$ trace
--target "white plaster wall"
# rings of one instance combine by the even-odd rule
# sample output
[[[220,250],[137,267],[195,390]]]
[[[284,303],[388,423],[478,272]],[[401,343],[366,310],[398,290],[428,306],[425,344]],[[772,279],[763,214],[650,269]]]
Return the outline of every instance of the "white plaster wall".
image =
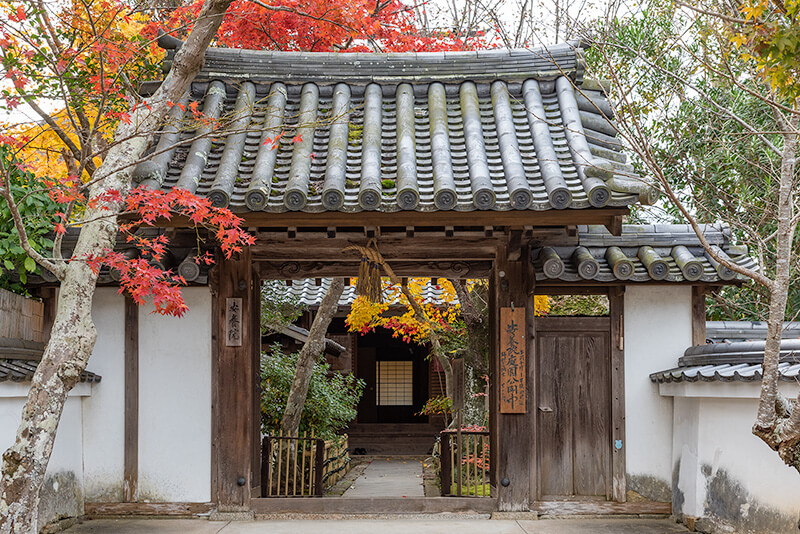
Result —
[[[42,526],[53,519],[62,516],[74,516],[83,514],[83,489],[82,406],[82,399],[91,393],[92,386],[80,383],[70,394],[66,401],[57,432],[52,454],[48,466],[41,497],[39,521]],[[13,444],[20,421],[21,414],[30,385],[29,383],[0,383],[0,451],[4,451]]]
[[[153,306],[146,306],[140,309],[139,320],[139,500],[154,502],[206,502],[210,500],[211,410],[211,293],[207,287],[183,289],[183,296],[190,310],[181,318],[167,317],[150,313]]]
[[[123,497],[124,430],[124,297],[118,294],[117,289],[105,287],[95,290],[92,316],[97,329],[98,338],[87,368],[103,377],[101,382],[93,387],[93,396],[84,400],[83,419],[85,501],[90,502],[121,502]]]
[[[644,477],[654,478],[665,488],[670,487],[672,478],[673,414],[672,398],[660,396],[658,386],[650,381],[649,377],[651,373],[674,367],[678,359],[692,342],[691,315],[691,286],[638,286],[628,285],[625,290],[624,305],[624,341],[626,420],[626,466],[630,481]]]
[[[741,484],[745,489],[748,499],[771,507],[781,512],[797,517],[800,512],[800,477],[796,471],[786,466],[774,451],[770,449],[758,438],[750,432],[756,417],[758,402],[752,399],[700,399],[699,438],[699,458],[701,465],[710,465],[712,477],[721,469],[726,471],[728,476]]]
[[[675,512],[709,521],[713,531],[760,532],[775,532],[797,527],[797,518],[800,514],[800,478],[794,470],[786,466],[775,453],[750,432],[756,416],[758,403],[753,393],[757,383],[682,383],[679,388],[662,387],[662,393],[675,395],[674,402],[675,439],[674,462],[680,466],[675,484],[680,500],[675,503]],[[786,383],[781,386],[790,397],[796,397],[800,386]]]

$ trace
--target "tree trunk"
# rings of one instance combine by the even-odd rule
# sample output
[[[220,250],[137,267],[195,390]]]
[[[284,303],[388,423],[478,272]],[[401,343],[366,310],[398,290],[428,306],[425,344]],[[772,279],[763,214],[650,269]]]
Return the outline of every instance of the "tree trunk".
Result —
[[[777,228],[775,237],[776,257],[775,275],[770,288],[768,326],[762,367],[763,371],[758,414],[753,432],[778,453],[785,463],[800,471],[800,403],[796,402],[791,407],[778,390],[781,341],[789,288],[791,283],[792,253],[795,231],[793,195],[798,143],[797,134],[798,119],[795,115],[787,124],[783,148],[777,211]]]
[[[329,325],[338,308],[338,303],[344,288],[344,278],[334,278],[319,307],[309,332],[308,337],[300,352],[295,373],[290,391],[287,399],[287,403],[281,425],[281,436],[297,436],[299,429],[301,418],[311,379],[313,369],[317,359],[324,350],[325,336]]]
[[[113,249],[118,231],[117,216],[122,208],[122,203],[103,201],[85,211],[85,220],[90,221],[82,225],[72,260],[66,264],[50,339],[34,375],[14,444],[3,454],[0,484],[0,534],[38,533],[38,509],[40,494],[53,446],[57,428],[68,392],[75,386],[86,367],[97,337],[91,314],[92,302],[98,276],[87,264],[86,259],[103,255],[106,250]],[[140,106],[132,112],[130,122],[119,124],[114,137],[122,140],[111,148],[101,167],[96,172],[89,196],[96,202],[110,191],[117,191],[124,197],[130,189],[132,168],[144,153],[158,124],[167,114],[170,102],[178,102],[203,65],[205,50],[216,33],[231,0],[207,0],[188,39],[176,56],[173,68],[146,106]]]

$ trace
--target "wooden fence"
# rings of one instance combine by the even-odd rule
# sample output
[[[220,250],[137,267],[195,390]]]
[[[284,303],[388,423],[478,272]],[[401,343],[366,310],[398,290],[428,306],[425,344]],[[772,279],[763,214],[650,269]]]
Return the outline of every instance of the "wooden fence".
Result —
[[[44,330],[44,304],[40,301],[12,293],[0,288],[0,337],[4,338],[19,339],[29,341],[42,342],[46,341],[46,334]]]
[[[293,437],[279,436],[264,436],[262,443],[262,472],[261,497],[323,497],[325,487],[333,486],[349,469],[348,440],[346,435],[336,440],[325,440],[312,436]]]
[[[441,490],[443,496],[465,496],[490,497],[489,468],[489,432],[483,431],[461,431],[460,451],[459,446],[457,432],[448,430],[441,433],[440,472]]]

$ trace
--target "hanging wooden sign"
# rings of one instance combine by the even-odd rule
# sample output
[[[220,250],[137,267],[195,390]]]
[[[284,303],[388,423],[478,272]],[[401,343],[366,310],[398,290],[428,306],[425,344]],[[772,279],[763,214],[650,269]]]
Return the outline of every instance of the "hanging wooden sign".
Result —
[[[500,413],[526,413],[526,395],[527,391],[526,374],[527,373],[525,323],[525,307],[512,308],[503,306],[500,310],[500,345],[499,352],[500,374],[499,387]]]
[[[243,326],[242,317],[242,298],[226,298],[225,305],[225,346],[234,347],[242,346],[242,330]]]

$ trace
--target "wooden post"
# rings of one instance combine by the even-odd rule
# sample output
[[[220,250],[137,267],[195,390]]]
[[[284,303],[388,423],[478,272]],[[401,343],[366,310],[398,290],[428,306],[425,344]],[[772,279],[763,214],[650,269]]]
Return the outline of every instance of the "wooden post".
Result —
[[[261,478],[260,483],[260,497],[267,497],[267,490],[270,479],[271,458],[270,436],[264,436],[261,447],[261,465],[260,474]]]
[[[531,441],[532,434],[530,420],[531,406],[529,364],[534,354],[527,354],[524,373],[527,378],[525,413],[501,413],[500,409],[495,408],[496,416],[492,424],[496,426],[498,449],[492,470],[497,472],[498,511],[526,511],[530,510],[531,492],[531,468],[533,464]],[[493,323],[496,331],[492,338],[492,342],[495,346],[491,353],[495,380],[493,386],[499,388],[500,366],[499,349],[500,309],[506,307],[519,307],[526,310],[526,319],[523,323],[525,332],[524,339],[528,339],[527,316],[528,301],[527,280],[527,257],[522,253],[520,261],[509,261],[507,247],[499,246],[494,268],[495,310]]]
[[[704,345],[706,342],[706,288],[698,286],[692,286],[692,345]]]
[[[533,264],[530,260],[530,247],[526,245],[523,249],[522,259],[524,263],[527,297],[526,304],[528,380],[528,423],[530,430],[530,502],[534,501],[539,497],[538,450],[537,418],[538,378],[537,344],[535,318],[535,303],[534,299],[536,291],[535,282],[535,269]]]
[[[138,320],[139,308],[132,298],[126,295],[124,303],[124,325],[125,329],[124,348],[124,415],[123,502],[136,502],[138,498],[138,428],[139,388],[139,335]]]
[[[626,448],[625,435],[625,395],[624,350],[624,287],[611,287],[609,293],[611,360],[611,387],[612,455],[611,459],[612,483],[612,499],[617,502],[626,502],[626,471],[625,452]]]
[[[254,377],[252,344],[256,338],[249,315],[253,312],[251,257],[249,249],[245,249],[237,258],[226,260],[221,258],[218,265],[217,330],[216,371],[214,375],[217,400],[211,408],[215,422],[213,439],[215,447],[217,494],[217,503],[219,512],[249,511],[251,494],[251,467],[253,456],[253,411],[253,383]]]
[[[315,497],[323,497],[324,493],[323,479],[324,469],[324,452],[325,444],[323,439],[317,439],[316,442],[315,469],[314,493]]]
[[[251,474],[252,496],[259,496],[262,492],[260,487],[263,482],[261,475],[263,471],[261,464],[264,457],[260,454],[261,436],[261,378],[260,374],[261,360],[261,324],[260,315],[261,293],[261,283],[253,269],[252,273],[251,292],[252,300],[250,317],[253,333],[251,347],[253,374],[252,384],[253,388],[252,403],[252,438],[253,442],[252,451]]]

